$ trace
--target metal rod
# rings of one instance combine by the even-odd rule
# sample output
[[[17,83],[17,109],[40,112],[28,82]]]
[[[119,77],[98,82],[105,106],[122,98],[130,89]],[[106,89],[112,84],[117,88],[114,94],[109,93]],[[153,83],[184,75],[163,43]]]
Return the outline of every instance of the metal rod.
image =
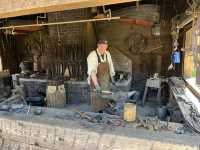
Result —
[[[183,21],[179,24],[177,25],[177,29],[181,29],[186,25],[193,21],[195,19],[191,16],[189,17]]]
[[[0,27],[0,30],[10,29],[19,28],[29,27],[42,26],[50,26],[55,25],[70,24],[80,23],[91,22],[104,21],[117,20],[121,18],[119,17],[109,17],[109,18],[93,19],[88,19],[82,20],[72,21],[58,22],[46,23],[34,24],[20,25],[12,26]]]

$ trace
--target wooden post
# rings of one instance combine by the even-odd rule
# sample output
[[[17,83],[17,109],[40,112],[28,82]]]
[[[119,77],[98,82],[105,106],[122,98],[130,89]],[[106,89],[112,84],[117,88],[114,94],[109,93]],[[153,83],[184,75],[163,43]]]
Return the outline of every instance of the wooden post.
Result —
[[[162,59],[161,55],[157,55],[157,56],[156,60],[157,58],[156,71],[157,73],[161,74],[162,60]]]
[[[197,66],[196,69],[196,84],[199,84],[200,86],[200,66]]]

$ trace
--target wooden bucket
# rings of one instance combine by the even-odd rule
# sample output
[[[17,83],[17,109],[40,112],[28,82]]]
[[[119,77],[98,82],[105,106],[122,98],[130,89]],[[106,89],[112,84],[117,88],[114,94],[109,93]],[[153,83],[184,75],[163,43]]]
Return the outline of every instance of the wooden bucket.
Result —
[[[60,108],[64,108],[66,104],[66,93],[65,88],[63,83],[57,82],[53,81],[55,82],[49,82],[47,88],[47,95],[46,97],[47,107]]]

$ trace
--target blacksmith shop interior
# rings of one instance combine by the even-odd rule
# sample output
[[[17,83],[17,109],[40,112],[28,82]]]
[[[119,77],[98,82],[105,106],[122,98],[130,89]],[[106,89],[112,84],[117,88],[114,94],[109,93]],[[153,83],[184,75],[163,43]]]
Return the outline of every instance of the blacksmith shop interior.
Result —
[[[42,150],[142,150],[198,150],[200,138],[200,20],[200,0],[42,0],[17,0],[0,0],[0,147],[4,150],[27,150],[31,149]]]

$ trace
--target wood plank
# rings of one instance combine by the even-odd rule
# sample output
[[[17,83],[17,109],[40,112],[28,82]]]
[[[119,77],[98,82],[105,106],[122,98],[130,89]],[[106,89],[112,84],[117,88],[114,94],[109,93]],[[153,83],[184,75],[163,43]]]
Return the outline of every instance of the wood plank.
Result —
[[[189,88],[187,89],[191,89],[190,90],[200,101],[200,91],[198,85],[196,85],[196,78],[187,78],[189,79],[185,79],[187,87]]]
[[[192,29],[191,29],[187,31],[185,35],[185,41],[184,46],[185,44],[184,48],[187,50],[184,52],[184,68],[183,66],[184,72],[184,77],[189,78],[193,76],[194,71],[195,67],[194,69],[195,66],[193,58],[193,54],[191,50],[192,44]]]
[[[99,6],[114,4],[129,2],[138,1],[140,0],[1,0],[0,3],[0,18],[6,18],[19,16],[35,14],[41,13],[45,13],[59,11],[75,9],[92,7]]]

